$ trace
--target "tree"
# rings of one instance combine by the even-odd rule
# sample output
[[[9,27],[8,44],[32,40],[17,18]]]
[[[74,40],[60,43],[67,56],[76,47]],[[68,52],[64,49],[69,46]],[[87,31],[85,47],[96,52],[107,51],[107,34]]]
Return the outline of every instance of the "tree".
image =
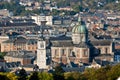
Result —
[[[59,65],[55,67],[55,71],[53,73],[54,80],[64,80],[64,73],[63,75],[64,72],[61,66]]]
[[[0,73],[0,80],[10,80],[6,75],[5,73]]]
[[[26,80],[27,78],[27,73],[24,68],[23,68],[19,70],[18,76],[19,76],[18,80]]]
[[[108,80],[116,80],[119,76],[120,78],[120,64],[116,64],[118,65],[113,66],[107,73]]]
[[[68,72],[64,74],[65,80],[84,80],[85,79],[83,75],[79,72]]]
[[[29,80],[53,80],[53,75],[49,73],[45,72],[40,72],[42,73],[38,72],[36,72],[36,71],[32,73],[28,79]]]
[[[53,80],[53,75],[49,73],[45,72],[41,72],[43,73],[39,73],[38,76],[40,80]]]
[[[4,59],[4,56],[7,54],[4,52],[0,52],[0,59]]]
[[[17,80],[19,78],[13,73],[6,73],[6,76],[11,80]]]
[[[39,72],[34,71],[36,72],[34,72],[30,75],[29,80],[39,80],[38,73]]]

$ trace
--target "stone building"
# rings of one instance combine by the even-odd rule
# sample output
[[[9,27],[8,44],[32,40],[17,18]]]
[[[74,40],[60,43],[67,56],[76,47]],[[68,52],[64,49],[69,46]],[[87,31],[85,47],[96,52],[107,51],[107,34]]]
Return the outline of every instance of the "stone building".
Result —
[[[43,49],[42,48],[40,49],[38,48],[37,54],[37,64],[40,64],[40,61],[41,63],[44,59],[44,62],[42,64],[44,63],[47,64],[47,63],[50,59],[50,63],[57,64],[61,63],[65,65],[69,65],[71,62],[78,65],[82,62],[82,63],[86,63],[88,64],[90,60],[90,49],[88,43],[88,32],[86,27],[83,21],[82,22],[80,17],[79,16],[78,22],[74,27],[72,30],[72,37],[68,37],[64,35],[59,36],[55,37],[50,37],[44,40],[43,40],[39,41],[41,40],[37,41],[40,43],[44,43],[42,42],[45,41],[45,44],[47,45],[43,45],[47,47]],[[46,62],[44,58],[41,60],[41,58],[40,60],[41,56],[45,55],[45,54],[47,55],[43,57],[46,57]],[[38,46],[39,48],[41,45],[39,44]],[[41,53],[42,55],[40,56],[39,54]],[[50,55],[47,54],[51,53],[50,54]],[[46,51],[43,51],[44,50]]]
[[[58,37],[50,38],[52,46],[51,47],[51,53],[52,61],[56,63],[70,64],[68,63],[72,62],[78,64],[81,62],[85,63],[89,63],[90,56],[90,52],[88,43],[87,38],[88,40],[88,32],[86,27],[83,21],[81,21],[81,18],[79,18],[78,23],[73,27],[72,32],[72,37],[67,37],[63,35],[63,36]]]
[[[6,62],[20,62],[22,64],[20,65],[33,64],[34,58],[35,60],[35,55],[36,57],[35,53],[34,53],[30,51],[21,50],[23,51],[11,51],[7,53],[4,57],[4,60],[6,60]]]
[[[62,63],[62,64],[67,66],[71,66],[71,63],[73,63],[77,65],[78,66],[80,66],[81,63],[90,64],[88,63],[92,62],[92,59],[103,60],[110,61],[112,62],[114,58],[113,47],[114,47],[112,41],[108,40],[89,40],[91,39],[88,35],[88,31],[85,24],[81,19],[79,16],[78,21],[78,23],[73,27],[72,32],[72,37],[69,37],[65,35],[54,37],[50,37],[50,38],[43,41],[46,41],[46,52],[43,54],[46,54],[47,59],[50,59],[52,64],[56,64],[57,62],[57,64]],[[47,52],[48,50],[50,54],[48,57],[48,52]],[[47,61],[46,59],[46,63],[47,65]],[[38,56],[37,58],[39,58]]]
[[[24,37],[20,36],[21,37],[18,37],[14,39],[10,39],[5,41],[1,43],[1,52],[5,52],[14,51],[23,50],[34,51],[34,53],[37,49],[37,39],[28,39]]]

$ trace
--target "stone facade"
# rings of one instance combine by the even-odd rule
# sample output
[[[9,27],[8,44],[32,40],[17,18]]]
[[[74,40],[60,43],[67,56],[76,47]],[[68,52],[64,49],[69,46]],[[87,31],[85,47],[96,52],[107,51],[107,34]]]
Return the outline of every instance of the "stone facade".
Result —
[[[23,50],[34,51],[34,53],[37,49],[37,40],[35,39],[27,39],[22,37],[18,37],[20,38],[17,38],[13,40],[8,40],[1,43],[1,52],[5,52],[14,51]]]

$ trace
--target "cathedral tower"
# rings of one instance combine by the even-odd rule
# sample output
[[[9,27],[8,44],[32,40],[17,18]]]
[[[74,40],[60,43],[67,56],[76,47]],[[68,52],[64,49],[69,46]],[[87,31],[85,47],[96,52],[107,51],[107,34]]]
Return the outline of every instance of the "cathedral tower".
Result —
[[[40,37],[37,43],[38,47],[37,52],[37,64],[39,67],[39,69],[46,69],[47,68],[46,63],[46,43],[44,39],[43,38],[42,36],[41,39]]]

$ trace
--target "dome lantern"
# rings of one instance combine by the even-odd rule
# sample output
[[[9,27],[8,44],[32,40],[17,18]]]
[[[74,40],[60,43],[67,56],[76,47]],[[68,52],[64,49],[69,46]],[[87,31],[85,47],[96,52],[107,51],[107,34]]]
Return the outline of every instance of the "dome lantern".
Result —
[[[78,20],[78,24],[73,27],[72,32],[73,33],[81,34],[82,33],[87,33],[87,29],[86,26],[82,20],[80,16],[79,16]]]

